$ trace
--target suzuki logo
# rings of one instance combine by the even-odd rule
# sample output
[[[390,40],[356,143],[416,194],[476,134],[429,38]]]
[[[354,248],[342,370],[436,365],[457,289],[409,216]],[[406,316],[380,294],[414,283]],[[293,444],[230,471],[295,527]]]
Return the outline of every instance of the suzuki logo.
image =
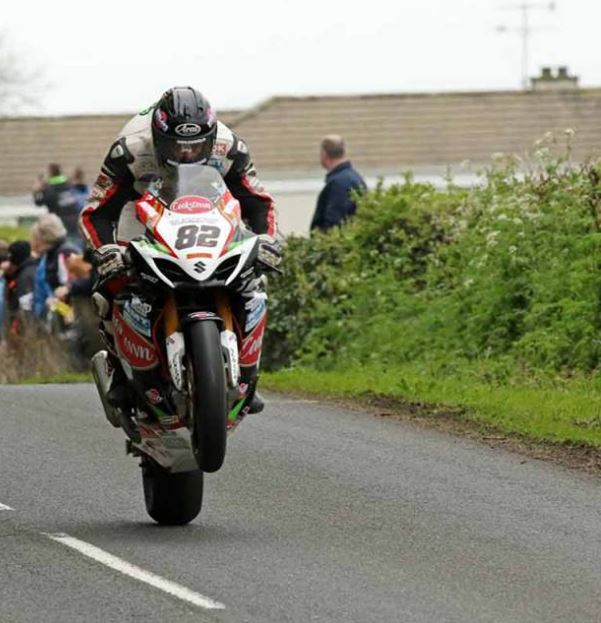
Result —
[[[186,137],[190,136],[194,136],[198,135],[201,131],[201,127],[197,124],[191,123],[185,123],[178,125],[175,129],[175,131],[178,135]]]

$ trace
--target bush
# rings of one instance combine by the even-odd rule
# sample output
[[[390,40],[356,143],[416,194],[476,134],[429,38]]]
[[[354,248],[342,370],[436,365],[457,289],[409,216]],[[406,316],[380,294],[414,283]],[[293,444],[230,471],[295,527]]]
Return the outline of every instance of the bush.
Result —
[[[560,161],[543,160],[526,175],[519,175],[512,161],[483,174],[480,186],[467,190],[450,185],[443,190],[415,182],[408,176],[404,183],[385,189],[380,186],[360,199],[356,218],[345,227],[307,239],[289,238],[284,264],[285,274],[274,279],[271,288],[270,326],[265,350],[267,366],[273,369],[297,363],[325,369],[374,361],[386,364],[417,360],[449,368],[471,361],[490,362],[495,370],[528,369],[593,371],[600,363],[601,343],[597,335],[601,322],[600,221],[601,169],[596,163],[573,168]]]

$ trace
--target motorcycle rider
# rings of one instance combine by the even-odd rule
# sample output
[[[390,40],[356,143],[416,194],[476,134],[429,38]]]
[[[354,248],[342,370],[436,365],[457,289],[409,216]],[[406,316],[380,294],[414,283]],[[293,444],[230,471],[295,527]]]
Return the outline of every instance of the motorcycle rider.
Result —
[[[87,242],[95,251],[95,262],[99,278],[105,283],[119,283],[125,268],[123,254],[125,243],[119,244],[116,235],[117,225],[122,209],[128,202],[139,198],[166,167],[190,164],[205,164],[218,170],[232,194],[240,203],[242,218],[253,232],[260,235],[262,246],[273,260],[275,267],[281,262],[281,247],[277,230],[277,218],[273,199],[264,189],[258,177],[246,144],[217,118],[207,99],[194,88],[187,86],[168,89],[156,104],[138,114],[128,122],[110,148],[80,219],[80,227]],[[257,413],[263,409],[263,401],[255,391],[267,308],[261,279],[251,279],[240,287],[239,291],[243,302],[242,339],[240,346],[242,382],[248,386],[248,412]],[[116,374],[116,387],[111,389],[111,400],[121,407],[127,399],[123,374]],[[116,371],[121,371],[117,358],[111,355],[111,362]],[[99,311],[106,320],[110,311]]]

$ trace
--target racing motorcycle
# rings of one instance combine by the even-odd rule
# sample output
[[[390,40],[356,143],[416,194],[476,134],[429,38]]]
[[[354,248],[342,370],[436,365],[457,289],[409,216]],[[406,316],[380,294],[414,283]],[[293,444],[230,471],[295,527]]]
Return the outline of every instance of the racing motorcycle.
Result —
[[[127,452],[140,457],[145,501],[148,514],[160,524],[181,525],[193,520],[201,510],[204,472],[216,472],[224,463],[227,432],[236,429],[255,390],[241,383],[240,366],[246,354],[238,352],[241,336],[236,318],[236,290],[240,283],[276,268],[267,246],[242,223],[239,201],[232,196],[220,174],[212,167],[189,164],[174,168],[161,179],[154,181],[135,205],[136,218],[145,226],[145,234],[129,241],[124,256],[128,267],[125,284],[113,300],[108,330],[126,378],[130,411],[115,407],[107,397],[115,372],[105,349],[92,357],[92,370],[107,419],[127,434]],[[264,325],[257,328],[255,348],[260,347]]]

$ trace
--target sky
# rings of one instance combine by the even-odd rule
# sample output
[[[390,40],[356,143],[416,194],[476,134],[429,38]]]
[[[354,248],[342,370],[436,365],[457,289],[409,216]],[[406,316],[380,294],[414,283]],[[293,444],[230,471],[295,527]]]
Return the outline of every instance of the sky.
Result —
[[[521,72],[520,13],[511,0],[370,0],[366,2],[313,0],[266,0],[214,2],[182,0],[172,4],[166,1],[108,0],[93,3],[58,0],[51,2],[21,0],[4,7],[0,30],[24,67],[37,70],[45,83],[32,107],[14,112],[20,114],[133,113],[150,105],[170,86],[191,84],[203,92],[217,110],[247,108],[275,95],[307,95],[489,90],[520,88]],[[555,12],[547,11],[547,2],[535,3],[542,8],[529,13],[534,31],[530,39],[530,75],[538,74],[542,65],[567,65],[571,72],[580,76],[582,86],[601,86],[600,39],[601,3],[591,0],[557,0]],[[509,32],[496,32],[500,24],[509,27]]]

